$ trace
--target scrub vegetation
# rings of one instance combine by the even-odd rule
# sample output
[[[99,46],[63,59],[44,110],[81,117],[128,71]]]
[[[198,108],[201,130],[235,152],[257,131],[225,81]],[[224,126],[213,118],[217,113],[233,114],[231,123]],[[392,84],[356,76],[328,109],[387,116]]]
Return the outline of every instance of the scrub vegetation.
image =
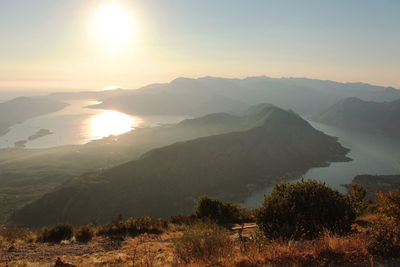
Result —
[[[309,180],[298,182],[294,184],[282,183],[276,186],[258,209],[252,210],[205,196],[198,199],[194,214],[174,216],[169,219],[143,217],[123,219],[121,215],[106,225],[97,225],[96,221],[84,226],[74,226],[66,224],[59,224],[49,228],[32,229],[22,228],[4,228],[0,229],[1,264],[28,266],[52,266],[56,263],[71,266],[101,265],[106,266],[212,266],[303,266],[340,265],[374,266],[387,265],[394,266],[400,263],[400,229],[399,225],[400,191],[377,194],[377,198],[372,201],[364,201],[365,191],[361,186],[355,184],[353,194],[344,195],[317,181]],[[282,208],[280,214],[276,208],[278,204]],[[315,231],[311,233],[308,227],[314,227]]]

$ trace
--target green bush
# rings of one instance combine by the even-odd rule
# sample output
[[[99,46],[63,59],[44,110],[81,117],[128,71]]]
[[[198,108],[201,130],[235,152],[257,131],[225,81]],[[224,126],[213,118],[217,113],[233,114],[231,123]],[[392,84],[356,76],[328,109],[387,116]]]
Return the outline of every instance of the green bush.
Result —
[[[256,220],[257,224],[266,237],[271,239],[280,238],[288,239],[289,238],[313,238],[319,235],[325,229],[338,234],[346,233],[351,230],[351,226],[355,219],[356,215],[349,198],[328,187],[324,183],[313,180],[303,181],[295,183],[282,183],[275,186],[270,195],[265,195],[263,204],[256,214]]]
[[[174,254],[179,260],[185,264],[196,262],[209,263],[207,264],[217,263],[217,260],[227,258],[232,252],[233,248],[233,244],[228,231],[215,224],[204,223],[200,223],[193,226],[183,233],[183,235],[174,239],[173,240]]]
[[[216,223],[221,224],[229,223],[240,222],[247,220],[251,217],[246,209],[235,204],[227,202],[225,203],[217,199],[206,196],[202,196],[198,198],[196,207],[195,208],[195,213],[197,217],[202,219],[206,218]]]
[[[76,230],[74,235],[77,241],[80,242],[84,243],[88,242],[92,239],[94,234],[91,228],[87,226],[82,226],[84,227],[81,227]]]
[[[73,228],[71,225],[67,224],[58,224],[49,229],[45,227],[41,231],[38,236],[38,241],[43,242],[59,242],[63,240],[70,240],[73,235]]]

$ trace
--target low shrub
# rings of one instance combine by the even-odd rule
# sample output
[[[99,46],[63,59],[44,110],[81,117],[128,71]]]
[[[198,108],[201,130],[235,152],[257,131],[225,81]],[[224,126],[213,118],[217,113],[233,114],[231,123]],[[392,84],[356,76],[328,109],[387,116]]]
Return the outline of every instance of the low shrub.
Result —
[[[372,254],[387,257],[400,257],[400,227],[396,221],[390,218],[386,217],[379,217],[373,226],[370,232],[370,241],[368,247],[368,249]]]
[[[157,234],[161,233],[168,228],[168,221],[164,219],[159,219],[161,218],[156,219],[148,217],[141,217],[137,218],[130,218],[126,221],[122,221],[122,219],[118,219],[109,224],[104,225],[99,227],[98,231],[98,235],[113,236],[127,236],[125,235],[135,236],[140,234],[147,233]]]
[[[21,240],[32,240],[32,231],[31,233],[28,229],[16,227],[7,228],[5,227],[0,227],[0,241],[2,240],[12,242],[12,241]]]
[[[235,204],[228,202],[225,203],[217,199],[206,196],[202,196],[198,198],[196,207],[195,208],[195,213],[197,217],[203,219],[205,218],[219,224],[234,223],[246,221],[251,220],[251,216],[249,211],[245,208]]]
[[[377,192],[377,201],[376,201],[378,206],[377,211],[377,213],[393,219],[394,220],[398,222],[400,222],[400,189],[396,190],[398,191],[388,192],[389,193],[381,192]]]
[[[366,211],[368,207],[368,203],[365,199],[367,192],[367,191],[362,185],[355,183],[353,183],[351,193],[349,197],[352,204],[354,210],[357,216],[361,215]]]
[[[170,221],[172,224],[181,225],[192,225],[200,220],[198,218],[196,215],[192,214],[193,215],[182,215],[172,216],[170,217]]]
[[[371,235],[369,246],[368,248],[370,252],[376,255],[388,257],[400,257],[400,190],[386,193],[382,192],[377,192],[377,218],[372,227],[370,237]]]
[[[81,227],[76,230],[74,235],[77,241],[82,243],[86,243],[90,241],[93,237],[94,235],[93,231],[90,227],[86,226],[82,226],[84,227]]]
[[[156,219],[148,217],[140,217],[138,218],[134,218],[128,219],[125,223],[127,226],[128,233],[132,236],[145,233],[156,234],[162,233],[164,230],[168,228],[168,221],[164,219],[158,218]]]
[[[215,224],[203,223],[194,225],[184,232],[182,236],[173,239],[174,253],[178,260],[185,264],[194,263],[206,263],[210,264],[217,263],[218,260],[226,258],[230,256],[233,250],[233,243],[230,238],[228,231]]]
[[[41,230],[38,236],[38,241],[41,242],[59,242],[63,240],[70,240],[73,235],[73,228],[71,225],[67,224],[58,224],[49,229],[46,227]]]
[[[289,239],[308,238],[306,239],[317,237],[320,233],[326,229],[334,233],[343,234],[351,231],[351,226],[355,219],[356,215],[351,202],[349,198],[328,187],[324,183],[313,180],[302,181],[295,183],[282,183],[275,186],[270,195],[265,195],[264,201],[261,208],[256,212],[256,220],[257,224],[266,237],[271,239],[280,238]]]

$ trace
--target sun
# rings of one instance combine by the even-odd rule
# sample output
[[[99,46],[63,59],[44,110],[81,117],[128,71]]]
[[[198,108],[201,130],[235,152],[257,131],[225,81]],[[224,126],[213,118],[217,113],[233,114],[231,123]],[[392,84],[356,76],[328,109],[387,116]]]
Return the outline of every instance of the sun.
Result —
[[[135,34],[136,27],[134,19],[132,12],[126,8],[115,3],[107,3],[100,5],[96,13],[94,22],[95,32],[98,38],[104,43],[110,46],[114,50],[119,46],[129,42],[133,38]]]

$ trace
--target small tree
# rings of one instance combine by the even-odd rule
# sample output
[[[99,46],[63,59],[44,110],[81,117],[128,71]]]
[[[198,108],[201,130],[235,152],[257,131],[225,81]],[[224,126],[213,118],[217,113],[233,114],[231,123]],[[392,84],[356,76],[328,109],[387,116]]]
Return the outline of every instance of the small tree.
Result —
[[[313,180],[303,181],[303,180],[294,184],[288,183],[282,183],[275,186],[270,195],[265,195],[262,207],[257,211],[256,218],[256,222],[261,230],[267,238],[312,238],[318,236],[320,232],[326,229],[336,233],[347,233],[351,228],[351,224],[354,222],[356,215],[349,198],[328,187],[324,183]]]

